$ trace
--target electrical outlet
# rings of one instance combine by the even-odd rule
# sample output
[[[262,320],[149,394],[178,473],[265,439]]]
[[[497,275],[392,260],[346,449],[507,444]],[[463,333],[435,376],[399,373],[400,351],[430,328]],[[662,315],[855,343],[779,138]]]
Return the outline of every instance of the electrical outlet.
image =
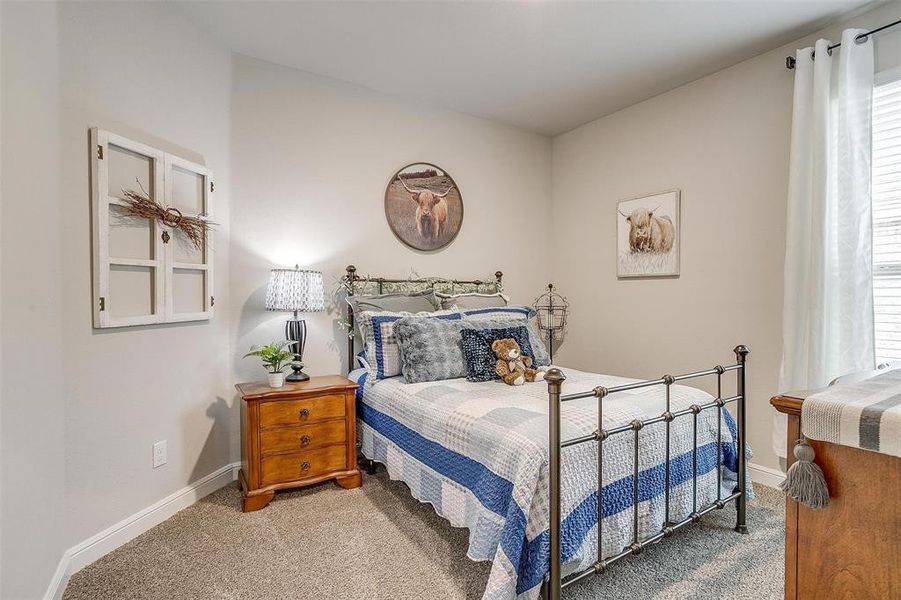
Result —
[[[167,463],[167,440],[162,440],[153,444],[153,468],[161,467]]]

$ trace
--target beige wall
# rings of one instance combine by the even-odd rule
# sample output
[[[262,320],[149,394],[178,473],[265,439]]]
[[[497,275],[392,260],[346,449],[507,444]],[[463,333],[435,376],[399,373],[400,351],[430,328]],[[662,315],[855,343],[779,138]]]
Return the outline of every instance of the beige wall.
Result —
[[[3,475],[2,598],[42,597],[63,551],[231,461],[233,420],[228,327],[229,131],[231,52],[209,41],[165,5],[117,3],[3,4],[3,354]],[[210,322],[97,331],[91,325],[90,235],[88,129],[94,125],[105,128],[207,164],[215,171],[216,317]],[[167,439],[169,464],[152,470],[151,443]]]
[[[749,439],[755,453],[753,462],[776,469],[779,464],[771,448],[772,414],[768,400],[775,393],[782,350],[781,327],[786,198],[792,103],[793,72],[784,68],[784,57],[811,42],[812,38],[773,51],[578,128],[553,140],[553,246],[551,274],[573,306],[567,339],[559,354],[560,362],[576,367],[638,377],[705,368],[733,360],[732,347],[741,342],[752,348],[749,367]],[[678,279],[624,280],[616,279],[615,220],[617,200],[679,187],[682,193],[682,238],[681,275]],[[853,19],[849,26],[873,27],[899,18],[901,7],[897,2]],[[882,65],[898,54],[897,31],[876,38]],[[824,34],[837,40],[844,25],[831,28]]]
[[[233,75],[232,140],[233,189],[231,272],[233,366],[238,379],[260,378],[264,372],[257,362],[239,358],[250,345],[282,338],[287,313],[267,313],[263,308],[268,271],[275,266],[299,265],[322,270],[328,292],[334,290],[348,263],[356,264],[360,272],[407,277],[413,269],[420,274],[484,278],[502,269],[513,299],[530,303],[545,282],[549,264],[546,220],[550,190],[550,141],[546,138],[464,115],[412,105],[343,84],[236,55]],[[428,254],[410,250],[394,237],[384,217],[383,193],[389,179],[399,167],[414,161],[432,162],[448,170],[460,188],[465,206],[465,219],[459,235],[445,250]],[[339,373],[344,355],[344,338],[338,327],[335,306],[326,313],[307,315],[309,337],[305,358],[310,374]]]
[[[59,212],[61,183],[54,175],[60,168],[59,56],[56,41],[58,22],[54,5],[27,5],[2,3],[2,154],[0,226],[2,281],[0,344],[2,355],[2,422],[0,456],[3,480],[0,549],[2,556],[1,598],[35,598],[43,593],[60,557],[64,543],[65,505],[65,429],[64,364],[66,353],[62,348],[62,233],[66,225]]]
[[[225,465],[230,457],[232,421],[229,410],[232,388],[228,368],[230,117],[231,55],[225,48],[208,40],[168,7],[151,4],[61,3],[60,10],[62,93],[62,215],[66,226],[62,240],[66,266],[63,281],[64,340],[74,351],[65,360],[66,406],[67,503],[71,519],[66,538],[71,545]],[[89,209],[86,200],[89,181],[84,154],[87,129],[92,126],[102,127],[206,164],[214,172],[214,249],[216,313],[214,320],[173,325],[98,331],[91,328]],[[168,465],[151,469],[151,444],[162,439],[168,440]]]

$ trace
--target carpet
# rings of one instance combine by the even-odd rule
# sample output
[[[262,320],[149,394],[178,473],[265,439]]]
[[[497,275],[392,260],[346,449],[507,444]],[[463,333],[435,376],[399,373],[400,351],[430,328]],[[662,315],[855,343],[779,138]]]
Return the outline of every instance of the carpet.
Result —
[[[278,493],[268,507],[255,513],[240,513],[240,493],[235,485],[224,487],[71,576],[63,600],[305,599],[309,598],[388,599],[480,599],[490,564],[473,562],[465,557],[469,530],[453,528],[428,505],[415,502],[403,483],[390,480],[382,467],[375,476],[364,476],[364,487],[346,491],[330,483],[298,491]],[[615,598],[782,599],[783,590],[783,561],[784,501],[776,490],[757,485],[757,498],[748,505],[749,535],[735,534],[733,506],[708,514],[699,525],[688,526],[638,557],[630,557],[612,566],[608,573],[583,580],[564,591],[564,599]]]

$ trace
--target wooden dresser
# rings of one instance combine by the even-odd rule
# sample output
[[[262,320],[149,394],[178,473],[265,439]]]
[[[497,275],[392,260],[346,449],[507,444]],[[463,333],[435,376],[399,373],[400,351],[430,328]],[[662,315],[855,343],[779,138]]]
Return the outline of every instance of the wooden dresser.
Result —
[[[812,510],[790,499],[786,499],[785,542],[785,598],[793,600],[828,598],[855,599],[878,599],[901,598],[901,482],[901,458],[822,441],[808,440],[816,454],[815,462],[822,468],[830,491],[830,504],[822,510]],[[789,464],[795,461],[792,450],[800,435],[802,398],[784,395],[772,398],[771,405],[788,416],[788,444]]]
[[[355,384],[342,376],[318,376],[301,383],[287,383],[281,388],[272,389],[264,382],[235,385],[241,395],[241,430],[242,464],[239,480],[243,494],[243,511],[248,512],[264,508],[271,500],[277,490],[306,486],[332,479],[346,489],[361,486],[361,474],[356,465]]]

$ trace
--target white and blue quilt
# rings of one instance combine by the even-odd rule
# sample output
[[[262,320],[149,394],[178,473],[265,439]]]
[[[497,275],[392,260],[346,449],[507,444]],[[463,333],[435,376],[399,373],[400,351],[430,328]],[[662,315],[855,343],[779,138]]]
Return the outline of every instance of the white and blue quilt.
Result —
[[[512,388],[500,382],[477,383],[459,379],[406,385],[400,377],[361,385],[357,412],[363,456],[386,465],[390,477],[406,482],[415,498],[433,505],[437,513],[456,526],[470,529],[468,558],[493,562],[483,599],[535,598],[548,569],[549,550],[548,467],[548,386],[542,382]],[[561,462],[563,575],[586,568],[597,561],[597,443],[586,443],[563,449]],[[617,553],[632,541],[633,432],[612,435],[604,444],[603,540],[605,557]],[[721,464],[717,464],[717,410],[708,408],[698,417],[698,507],[716,500],[717,469],[722,471],[724,497],[735,487],[737,462],[734,419],[723,410]],[[661,530],[664,518],[664,423],[657,423],[640,430],[639,459],[639,528],[642,539]],[[692,511],[692,415],[673,420],[671,443],[671,521],[681,520]],[[614,394],[604,399],[604,427],[609,430],[637,418],[659,416],[665,409],[664,390],[662,386]],[[563,440],[592,433],[597,427],[597,399],[591,398],[564,403],[561,421]],[[568,370],[562,393],[585,391],[600,385],[611,387],[635,380]],[[672,386],[673,411],[713,400],[707,393],[691,387]]]

